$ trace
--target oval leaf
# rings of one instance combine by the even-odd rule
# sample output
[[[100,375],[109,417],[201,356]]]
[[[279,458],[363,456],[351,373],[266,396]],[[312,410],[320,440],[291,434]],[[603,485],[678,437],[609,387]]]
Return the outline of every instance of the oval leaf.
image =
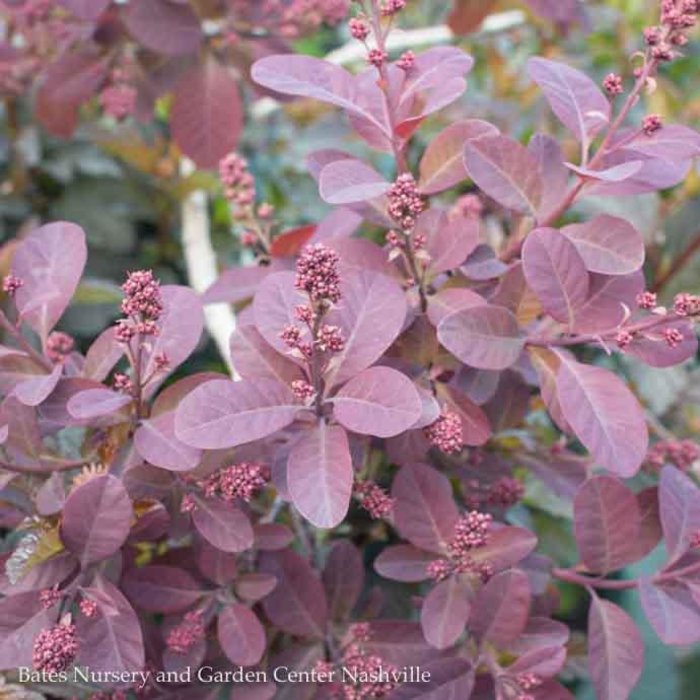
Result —
[[[217,633],[219,642],[225,654],[232,663],[239,666],[253,666],[261,660],[266,647],[265,631],[256,615],[244,605],[237,603],[232,603],[223,609],[218,615]]]

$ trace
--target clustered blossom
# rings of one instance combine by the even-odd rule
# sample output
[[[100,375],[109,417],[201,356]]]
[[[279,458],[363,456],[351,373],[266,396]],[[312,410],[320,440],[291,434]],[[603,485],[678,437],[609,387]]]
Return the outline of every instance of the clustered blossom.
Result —
[[[406,5],[406,0],[385,0],[382,5],[381,10],[382,15],[387,16],[392,16],[397,13],[404,9]]]
[[[229,203],[243,210],[250,206],[254,203],[256,194],[254,177],[248,168],[248,161],[237,153],[232,152],[219,161],[219,176],[224,188],[224,194]]]
[[[89,618],[93,618],[97,615],[98,609],[97,603],[95,601],[88,598],[82,598],[79,604],[79,608],[81,612],[84,616]]]
[[[263,488],[269,479],[269,469],[262,464],[242,462],[219,470],[205,479],[201,484],[206,496],[211,497],[215,496],[227,501],[232,501],[239,498],[249,503],[259,490]]]
[[[371,481],[361,481],[354,484],[354,492],[359,501],[361,506],[375,519],[381,519],[390,516],[394,508],[395,500],[389,496],[379,485]]]
[[[688,42],[687,31],[697,24],[697,14],[700,9],[700,4],[695,0],[661,0],[661,27],[649,27],[644,30],[645,43],[652,48],[652,57],[659,61],[667,61],[672,59],[674,55],[673,46],[683,46]]]
[[[691,440],[684,439],[682,440],[666,440],[657,442],[648,452],[646,458],[647,465],[656,469],[660,469],[666,464],[672,463],[681,470],[686,472],[700,457],[700,446]]]
[[[622,350],[626,349],[631,343],[633,341],[634,337],[633,333],[626,329],[620,329],[615,336],[615,340],[619,348]]]
[[[430,444],[446,454],[456,454],[460,452],[464,445],[462,422],[458,414],[452,411],[444,410],[440,417],[431,424],[424,428],[424,433]]]
[[[637,295],[636,300],[637,304],[640,309],[650,310],[654,309],[657,305],[657,294],[650,291],[645,291]]]
[[[534,696],[529,691],[534,690],[542,685],[543,679],[537,674],[530,672],[518,674],[515,679],[516,683],[523,692],[519,693],[515,698],[515,700],[535,700]]]
[[[700,314],[700,296],[687,293],[679,293],[674,298],[673,310],[676,315],[684,317],[693,316]]]
[[[134,388],[133,383],[129,376],[124,373],[118,372],[114,374],[113,381],[113,385],[114,389],[120,392],[128,394],[132,394]]]
[[[689,547],[692,549],[700,549],[700,530],[697,530],[691,535],[689,543]]]
[[[317,346],[321,351],[334,353],[341,352],[345,346],[345,339],[342,330],[337,326],[325,324],[320,328],[315,342]]]
[[[321,244],[314,244],[304,248],[297,262],[295,284],[296,289],[307,293],[312,301],[337,303],[341,299],[340,278],[338,267],[340,260],[339,255],[333,250]]]
[[[60,623],[50,628],[42,630],[34,641],[32,658],[34,669],[51,673],[59,673],[69,668],[74,661],[78,650],[78,642],[76,626],[70,623]]]
[[[469,193],[459,197],[451,208],[450,213],[450,217],[462,216],[466,218],[471,218],[476,219],[480,218],[483,212],[484,208],[483,202],[479,195],[473,193]]]
[[[255,27],[262,29],[269,33],[274,32],[288,38],[295,38],[318,29],[321,24],[335,25],[342,21],[347,15],[349,8],[349,0],[257,0],[253,3],[248,0],[228,0],[230,5],[236,16],[245,23],[254,23]]]
[[[644,117],[642,121],[642,130],[646,136],[651,136],[662,128],[663,124],[661,117],[657,114],[651,114]]]
[[[669,347],[674,348],[678,347],[683,341],[684,337],[682,333],[679,329],[675,328],[665,328],[662,332],[662,336],[664,340]]]
[[[525,489],[523,484],[518,480],[512,477],[502,477],[491,485],[486,495],[486,503],[490,505],[501,507],[509,507],[519,502],[523,497]]]
[[[388,53],[384,50],[378,48],[374,48],[369,51],[367,55],[367,59],[368,63],[378,68],[382,66],[386,61],[388,57]]]
[[[409,231],[414,228],[417,216],[425,209],[425,201],[420,194],[414,176],[410,173],[401,173],[392,185],[387,195],[388,199],[388,212],[392,219],[405,231]]]
[[[3,291],[9,295],[9,296],[14,297],[19,288],[23,287],[24,283],[23,279],[17,277],[11,273],[4,277],[3,282]]]
[[[348,676],[360,679],[372,679],[360,681],[356,684],[348,683],[343,684],[340,696],[346,700],[363,700],[367,698],[382,698],[388,696],[396,686],[396,682],[391,679],[391,674],[397,671],[396,667],[379,656],[366,653],[360,644],[355,643],[348,646],[343,656],[343,666]]]
[[[401,69],[405,71],[409,71],[414,67],[416,58],[414,51],[408,50],[401,54],[398,60],[396,65]]]
[[[366,20],[362,18],[353,18],[349,20],[349,29],[352,37],[360,41],[365,41],[370,33],[370,27]]]
[[[157,322],[163,311],[163,305],[159,282],[150,270],[138,270],[130,273],[122,287],[125,295],[121,305],[122,312],[127,316],[117,322],[116,338],[119,342],[127,343],[134,337],[138,335],[145,336],[157,335],[158,329]]]
[[[45,589],[40,592],[40,601],[43,608],[48,609],[61,600],[62,595],[55,584],[52,588]]]
[[[136,88],[124,82],[119,82],[107,86],[102,90],[99,96],[99,102],[104,114],[118,121],[122,121],[134,113],[138,94]]]
[[[203,614],[201,610],[187,612],[182,622],[169,631],[166,641],[166,645],[169,650],[177,654],[187,654],[195,644],[204,639],[205,633],[205,628],[203,620]]]
[[[46,356],[54,363],[62,362],[72,351],[75,345],[74,340],[71,336],[63,332],[55,331],[49,334],[46,343]]]
[[[603,87],[609,94],[613,95],[617,95],[623,93],[623,82],[621,76],[613,73],[609,73],[603,81]]]
[[[189,493],[184,495],[181,501],[180,506],[180,512],[184,514],[191,513],[195,511],[197,506],[194,497]]]
[[[313,386],[308,382],[304,380],[295,380],[291,382],[292,392],[296,398],[302,401],[306,401],[311,399],[315,396],[316,392]]]

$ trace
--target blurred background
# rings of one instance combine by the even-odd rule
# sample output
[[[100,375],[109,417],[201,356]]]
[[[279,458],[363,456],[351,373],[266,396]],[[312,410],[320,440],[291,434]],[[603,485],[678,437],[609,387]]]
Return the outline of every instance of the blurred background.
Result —
[[[0,276],[8,271],[15,238],[40,222],[62,219],[81,224],[89,239],[88,277],[61,325],[85,349],[96,335],[118,316],[119,286],[127,270],[151,267],[163,282],[189,283],[201,290],[213,281],[210,272],[198,270],[199,254],[214,251],[219,269],[249,263],[214,169],[197,169],[188,156],[198,155],[186,134],[178,133],[172,110],[183,108],[175,79],[206,54],[213,55],[237,85],[243,129],[233,128],[229,144],[245,155],[256,178],[258,200],[273,204],[281,231],[318,222],[328,211],[304,163],[314,149],[332,147],[362,155],[390,177],[389,161],[369,151],[333,109],[304,99],[282,104],[249,84],[249,64],[259,55],[287,50],[331,58],[352,70],[363,68],[364,53],[337,15],[284,24],[278,9],[264,15],[265,2],[229,0],[223,12],[219,0],[193,0],[191,9],[205,27],[200,43],[191,51],[160,56],[157,41],[120,14],[128,3],[95,1],[107,10],[98,18],[74,17],[69,9],[80,3],[39,0],[0,0],[0,118]],[[431,137],[450,122],[467,117],[486,118],[514,137],[525,140],[536,130],[560,134],[560,127],[523,69],[527,58],[536,54],[568,61],[600,82],[609,71],[631,76],[643,28],[659,20],[656,0],[453,0],[410,0],[393,37],[400,49],[419,51],[435,43],[454,42],[476,57],[467,93],[458,103],[432,117],[416,136],[409,159],[414,165]],[[700,173],[696,168],[682,185],[661,193],[605,201],[604,210],[631,218],[648,242],[647,279],[664,300],[681,290],[700,294]],[[696,362],[660,371],[616,358],[616,370],[626,373],[656,419],[680,437],[696,438],[700,432],[700,381]],[[650,629],[633,595],[615,598],[629,610],[643,630],[647,647],[646,673],[632,696],[636,700],[697,700],[700,696],[700,650],[664,648]],[[78,84],[68,65],[57,71],[56,22],[70,28],[72,40],[98,57],[126,56],[138,78],[139,100],[132,114],[122,115],[105,106],[104,89]],[[665,67],[638,114],[657,112],[666,120],[700,128],[700,37],[697,33],[680,58]],[[529,487],[526,517],[541,535],[543,549],[565,566],[575,563],[569,505],[532,483]],[[594,698],[585,678],[585,623],[588,600],[580,589],[563,587],[559,615],[575,630],[566,679],[581,700]],[[194,204],[210,221],[188,259],[183,248],[183,211]],[[189,373],[203,369],[226,370],[214,342],[207,339],[185,369]],[[572,215],[589,215],[604,205],[589,197]],[[486,214],[488,235],[498,236],[500,223]],[[570,160],[577,160],[576,143],[568,141]],[[361,235],[377,236],[370,226]]]

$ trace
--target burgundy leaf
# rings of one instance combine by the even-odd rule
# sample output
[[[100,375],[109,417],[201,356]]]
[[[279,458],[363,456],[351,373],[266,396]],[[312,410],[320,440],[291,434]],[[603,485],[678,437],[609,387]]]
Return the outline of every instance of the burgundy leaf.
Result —
[[[254,326],[240,326],[232,335],[230,341],[231,358],[236,369],[244,379],[274,379],[284,383],[290,383],[295,380],[302,379],[303,375],[299,367],[289,359],[281,355],[269,345]]]
[[[131,501],[124,487],[119,479],[109,474],[94,476],[86,482],[72,489],[64,504],[61,532],[61,538],[68,549],[79,557],[83,566],[106,559],[119,550],[128,535],[133,514]]]
[[[0,599],[0,670],[15,670],[21,666],[32,667],[33,644],[37,635],[52,624],[52,611],[45,608],[40,601],[38,591],[30,591],[13,595],[9,595]]]
[[[516,362],[524,345],[524,341],[519,332],[517,321],[511,312],[503,307],[485,305],[459,310],[442,319],[438,327],[438,338],[443,346],[468,366],[483,369],[499,370],[508,368]]]
[[[232,553],[223,551],[211,545],[203,538],[197,543],[196,560],[197,568],[205,577],[221,586],[229,585],[233,579],[237,579],[238,568],[236,555]]]
[[[693,325],[687,319],[674,319],[672,316],[668,323],[658,325],[651,331],[641,335],[636,335],[625,349],[627,354],[653,367],[663,368],[680,364],[691,358],[695,357],[698,347],[698,339]],[[668,330],[676,330],[680,335],[679,342],[672,347],[665,340],[663,333]]]
[[[469,175],[482,190],[500,204],[519,213],[529,213],[535,215],[540,205],[543,187],[537,161],[531,152],[509,136],[486,136],[466,143],[464,151],[464,164]]]
[[[91,345],[87,352],[83,371],[85,377],[99,381],[103,381],[108,375],[114,367],[124,355],[124,346],[116,341],[115,336],[116,327],[110,327],[102,332]]]
[[[642,607],[651,625],[659,637],[665,644],[678,645],[685,645],[694,644],[700,641],[700,607],[696,598],[686,584],[680,581],[670,581],[656,584],[647,578],[642,578],[639,584],[639,591]]]
[[[288,460],[287,471],[288,488],[295,505],[304,516],[317,527],[326,528],[336,527],[344,518],[349,507],[353,478],[353,471],[349,445],[345,430],[339,426],[330,426],[321,420],[318,424],[303,434],[293,447]]]
[[[561,147],[555,139],[545,134],[536,133],[528,144],[528,148],[537,159],[543,184],[543,191],[537,220],[544,220],[555,211],[565,197],[569,177],[569,173],[564,163]]]
[[[638,541],[641,523],[641,516],[635,495],[619,480],[612,477],[602,475],[593,477],[585,482],[579,490],[574,501],[574,531],[581,559],[590,572],[605,574],[620,568],[636,559]]]
[[[239,666],[252,666],[257,664],[261,659],[265,651],[266,645],[265,631],[257,617],[251,610],[244,605],[237,603],[232,603],[219,612],[217,627],[218,640],[225,654],[232,663]]]
[[[445,403],[459,416],[462,426],[464,444],[471,446],[479,446],[487,442],[492,433],[487,416],[484,411],[459,390],[447,384],[438,394],[445,399]]]
[[[185,610],[190,607],[201,597],[203,592],[201,588],[190,574],[182,568],[157,564],[134,569],[127,573],[122,582],[122,586],[126,594],[136,606],[149,612],[168,613],[173,613]]]
[[[175,433],[177,438],[188,445],[205,449],[218,449],[247,443],[267,436],[286,426],[293,421],[299,409],[289,388],[285,385],[273,380],[263,379],[235,382],[221,379],[207,382],[199,386],[182,401],[175,417]]]
[[[277,553],[266,553],[261,556],[260,570],[276,577],[279,584],[262,602],[263,609],[271,622],[285,632],[304,637],[324,638],[325,634],[327,613],[327,603],[322,583],[310,564],[290,549]]]
[[[574,327],[579,333],[610,331],[617,328],[625,318],[627,313],[625,307],[629,309],[634,308],[637,295],[644,290],[645,286],[644,274],[640,271],[624,276],[607,276],[591,273],[588,298],[585,303],[576,310],[575,315]]]
[[[427,683],[423,682],[411,682],[403,684],[391,694],[391,700],[466,700],[471,697],[474,686],[474,672],[470,662],[465,658],[449,657],[435,660],[423,666],[421,670],[425,671],[430,674],[430,679]]]
[[[617,217],[601,214],[582,224],[572,224],[564,227],[561,232],[574,244],[589,271],[612,275],[623,275],[635,272],[643,265],[645,253],[643,237],[627,220]]]
[[[59,0],[59,4],[69,10],[75,15],[81,19],[88,20],[96,20],[102,12],[110,5],[111,0]]]
[[[616,605],[593,594],[588,619],[588,658],[591,677],[598,700],[627,700],[641,675],[644,661],[644,647],[640,632],[631,617]]]
[[[416,582],[423,581],[428,578],[427,569],[429,563],[435,560],[435,555],[406,544],[399,544],[385,548],[374,562],[374,567],[377,573],[386,578],[397,581],[406,582]]]
[[[648,434],[644,414],[637,401],[624,382],[607,370],[573,361],[560,354],[561,362],[556,381],[558,398],[564,417],[577,436],[600,465],[623,478],[631,477],[637,472],[646,455],[648,443]]]
[[[267,596],[277,585],[277,579],[272,575],[261,573],[247,573],[236,577],[235,586],[236,595],[245,600],[251,602],[257,602]]]
[[[486,305],[486,300],[481,296],[470,289],[461,287],[449,287],[440,290],[437,294],[430,296],[428,304],[428,317],[431,323],[435,326],[439,326],[440,322],[452,313],[459,310],[466,309],[478,306]]]
[[[556,230],[549,228],[540,228],[531,232],[526,239],[522,250],[523,271],[528,284],[536,294],[544,309],[558,321],[573,326],[576,309],[582,306],[587,298],[589,290],[589,279],[584,260],[572,242]]]
[[[249,519],[240,509],[218,498],[201,498],[197,496],[195,500],[196,505],[192,514],[193,523],[201,535],[213,546],[227,552],[242,552],[252,547],[254,538],[253,531]]]
[[[519,563],[533,551],[537,544],[537,538],[531,531],[518,527],[505,526],[494,530],[488,536],[487,544],[483,547],[473,550],[472,557],[478,562],[488,562],[495,572],[510,568]]]
[[[595,83],[583,73],[564,64],[539,57],[529,59],[527,67],[529,76],[540,86],[552,109],[559,119],[574,135],[581,142],[587,144],[593,136],[606,126],[610,118],[610,103]]]
[[[349,540],[339,540],[333,546],[330,552],[323,571],[322,578],[328,601],[330,616],[335,620],[342,620],[348,617],[362,593],[364,580],[364,569],[362,556],[357,548]]]
[[[421,610],[421,625],[427,641],[433,646],[439,649],[445,649],[453,645],[463,633],[471,610],[470,599],[470,588],[460,577],[452,576],[446,580],[439,583],[433,588],[424,601]]]
[[[530,611],[531,591],[527,575],[520,571],[513,569],[496,574],[479,592],[473,602],[473,611],[470,621],[470,631],[477,635],[483,640],[490,642],[500,647],[518,638],[525,628]]]
[[[430,272],[433,274],[458,268],[467,258],[478,244],[480,227],[477,219],[458,217],[449,220],[444,211],[437,209],[429,209],[418,217],[415,229],[415,235],[424,235],[426,239],[425,249],[430,257]]]
[[[319,186],[321,198],[329,204],[340,205],[367,201],[386,193],[391,185],[370,166],[357,159],[349,159],[335,161],[327,165],[320,171]]]
[[[275,523],[259,523],[254,527],[255,537],[255,546],[262,551],[273,551],[283,549],[293,541],[294,536],[291,530],[283,525]]]
[[[145,460],[158,467],[172,471],[188,471],[194,469],[199,463],[202,454],[201,450],[185,444],[176,438],[174,425],[175,419],[175,413],[171,411],[159,415],[147,420],[142,421],[134,436],[134,447]]]
[[[416,547],[440,554],[444,553],[447,544],[452,538],[458,514],[453,498],[451,485],[445,476],[428,466],[419,464],[402,466],[394,481],[392,487],[392,495],[396,500],[394,511],[394,522],[399,533]]]
[[[131,35],[146,47],[158,53],[170,55],[181,55],[196,52],[202,40],[202,32],[199,19],[188,5],[178,4],[164,0],[139,0],[139,2],[129,4],[123,15],[124,22]]]
[[[13,394],[19,401],[28,406],[37,406],[42,403],[51,393],[56,386],[62,375],[63,368],[59,362],[49,374],[36,375],[36,378],[28,379],[16,385]]]
[[[659,495],[660,517],[669,563],[677,561],[689,548],[692,536],[700,530],[700,491],[690,478],[673,466],[667,465],[662,469],[659,488]]]
[[[425,194],[430,195],[450,188],[467,178],[467,172],[463,160],[464,147],[467,141],[484,136],[499,134],[497,127],[487,122],[476,119],[468,119],[451,124],[430,141],[424,153],[419,166],[420,174],[419,189]]]
[[[415,424],[421,414],[421,399],[413,383],[404,375],[397,371],[387,367],[372,367],[363,371],[346,383],[332,400],[334,408],[334,416],[339,423],[354,432],[382,437],[390,437],[405,431]]]
[[[133,398],[127,394],[119,393],[107,388],[96,388],[82,391],[72,395],[67,404],[67,410],[72,417],[78,420],[89,420],[115,413],[132,402]]]
[[[13,256],[13,273],[23,280],[23,286],[18,289],[15,296],[17,308],[23,320],[44,340],[62,315],[76,290],[87,259],[87,250],[84,231],[77,225],[65,222],[57,222],[42,226],[31,233],[21,242]]]
[[[326,371],[326,382],[329,387],[346,381],[376,361],[393,342],[402,329],[407,309],[407,304],[404,293],[396,282],[381,274],[367,271],[359,271],[346,277],[341,284],[342,302],[328,316],[328,322],[339,326],[343,331],[345,339],[344,349],[335,356],[330,368]]]
[[[80,641],[80,650],[78,662],[96,672],[137,672],[142,670],[145,662],[144,642],[139,619],[130,604],[121,591],[103,576],[98,574],[92,586],[82,589],[83,597],[95,603],[97,607],[97,615],[92,618],[78,616],[77,624]]]
[[[226,154],[235,148],[243,126],[243,111],[238,84],[227,68],[210,58],[203,64],[193,68],[182,76],[175,89],[170,121],[173,138],[182,151],[201,168],[214,168]]]

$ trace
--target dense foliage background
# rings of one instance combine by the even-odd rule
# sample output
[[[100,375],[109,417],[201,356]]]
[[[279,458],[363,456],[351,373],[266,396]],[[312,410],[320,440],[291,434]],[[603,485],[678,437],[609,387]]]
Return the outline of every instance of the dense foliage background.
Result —
[[[250,66],[257,58],[287,51],[318,57],[329,56],[354,71],[365,67],[365,53],[351,37],[341,1],[324,14],[303,9],[304,3],[268,3],[159,0],[171,10],[191,11],[206,30],[183,49],[162,52],[166,37],[147,21],[157,2],[144,2],[145,19],[137,17],[140,3],[96,2],[98,13],[88,3],[29,0],[0,0],[7,42],[0,46],[0,89],[4,130],[0,136],[0,276],[9,275],[19,240],[39,224],[57,220],[73,222],[86,231],[88,250],[86,273],[57,328],[75,338],[76,349],[85,353],[102,331],[120,317],[125,272],[149,268],[162,284],[190,285],[200,292],[214,281],[200,255],[214,249],[219,270],[253,263],[255,252],[244,244],[246,227],[234,217],[217,169],[219,159],[234,149],[245,157],[256,184],[257,200],[274,206],[275,232],[290,232],[276,250],[293,254],[330,210],[309,172],[307,156],[318,149],[337,148],[361,157],[391,182],[394,177],[392,156],[370,150],[334,108],[310,99],[288,99],[250,80]],[[523,144],[537,131],[560,135],[564,131],[527,72],[526,61],[534,55],[564,61],[601,83],[609,72],[629,77],[644,27],[658,23],[659,4],[651,0],[555,1],[409,0],[394,34],[404,50],[420,51],[437,43],[457,45],[475,58],[465,96],[423,122],[406,155],[414,165],[435,136],[451,123],[468,118],[488,120]],[[677,292],[700,294],[700,172],[696,162],[678,185],[629,197],[589,197],[575,205],[568,221],[588,220],[602,211],[630,220],[645,239],[647,288],[657,292],[659,303],[671,305]],[[695,439],[700,431],[700,370],[695,357],[671,367],[654,367],[589,345],[582,356],[623,376],[643,404],[655,438]],[[634,593],[613,589],[604,595],[626,610],[639,626],[647,650],[643,674],[630,697],[634,700],[695,700],[700,679],[700,651],[696,646],[666,647],[652,630]],[[536,531],[539,549],[565,568],[577,562],[570,495],[578,484],[563,477],[558,493],[522,465],[516,474],[525,496],[507,512],[507,522]],[[700,44],[695,30],[682,54],[655,76],[656,89],[644,95],[632,115],[660,114],[664,122],[700,127]],[[553,616],[571,628],[567,660],[558,678],[581,700],[595,698],[586,667],[588,595],[582,586],[559,582],[551,588]],[[340,532],[360,548],[368,583],[383,590],[388,617],[416,617],[409,597],[396,592],[407,585],[388,581],[373,571],[374,558],[392,536],[390,526],[353,507]],[[18,527],[28,513],[24,497],[31,491],[0,469],[0,522],[4,535],[0,550],[7,558],[18,542]],[[167,385],[196,372],[228,372],[221,349],[206,331],[190,357],[167,378]],[[526,426],[542,444],[554,444],[558,430],[546,417],[542,397],[531,394],[526,418],[504,427],[500,440],[517,439]],[[488,242],[500,242],[509,232],[498,205],[487,199],[482,221]],[[648,557],[614,575],[623,579],[652,574],[664,560],[659,547]],[[68,65],[56,68],[55,40],[65,30],[82,47]],[[205,240],[183,240],[183,217],[202,215],[203,201],[207,216]],[[13,32],[25,32],[38,49],[25,66],[10,47]],[[363,236],[384,245],[384,228],[371,220],[360,228]],[[475,188],[466,179],[443,198],[448,206]],[[578,162],[578,144],[572,139],[563,139],[565,161]],[[139,553],[144,562],[166,553],[163,542]],[[104,95],[108,87],[119,89],[123,78],[136,94]],[[87,690],[65,686],[58,697],[88,697]],[[95,45],[109,60],[95,79]],[[37,682],[33,690],[52,698],[57,689]],[[286,4],[296,5],[289,22],[280,22]],[[327,536],[313,529],[319,548],[327,545]],[[208,326],[230,320],[225,316],[207,317]],[[2,392],[6,396],[12,371],[7,369]],[[120,113],[119,98],[134,108]],[[0,635],[12,628],[0,618]],[[50,24],[55,21],[69,26],[60,31]],[[17,680],[8,668],[7,683]]]

